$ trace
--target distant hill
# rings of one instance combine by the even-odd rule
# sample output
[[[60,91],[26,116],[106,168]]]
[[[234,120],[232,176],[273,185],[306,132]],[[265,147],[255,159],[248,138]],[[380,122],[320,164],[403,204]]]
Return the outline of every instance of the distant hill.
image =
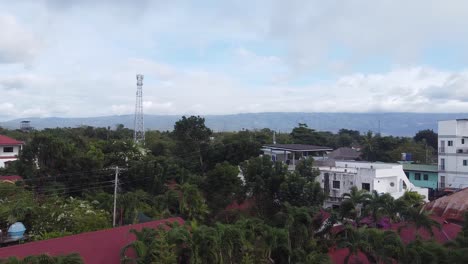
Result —
[[[435,113],[290,113],[281,112],[277,113],[256,113],[225,115],[205,115],[207,126],[216,131],[236,131],[244,129],[255,129],[268,128],[283,132],[289,132],[299,123],[305,123],[311,128],[322,131],[327,131],[336,132],[342,128],[357,130],[363,132],[371,130],[375,132],[379,131],[379,121],[380,123],[380,130],[383,135],[408,136],[412,136],[418,131],[424,129],[430,129],[437,130],[437,121],[461,118],[467,118],[468,114],[460,113],[449,114]],[[56,117],[44,118],[32,118],[18,119],[5,122],[0,122],[0,126],[8,128],[18,128],[21,120],[30,120],[33,127],[39,129],[61,127],[74,127],[85,125],[99,127],[105,127],[109,126],[113,127],[117,124],[124,124],[126,127],[133,128],[133,115],[122,115],[120,116],[111,116],[80,118],[60,118]],[[153,130],[172,130],[175,122],[182,117],[179,115],[145,115],[145,128]]]

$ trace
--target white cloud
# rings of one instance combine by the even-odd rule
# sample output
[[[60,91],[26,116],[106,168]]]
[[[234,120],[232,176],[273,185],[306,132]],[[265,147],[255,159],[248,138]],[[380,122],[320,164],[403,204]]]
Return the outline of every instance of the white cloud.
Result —
[[[33,33],[26,29],[19,23],[15,17],[10,15],[0,14],[0,64],[5,63],[20,63],[29,64],[36,55],[38,54],[40,46],[39,40],[35,37]]]
[[[468,2],[460,0],[442,1],[365,0],[335,1],[237,1],[228,3],[224,1],[209,5],[186,1],[83,1],[75,2],[51,0],[25,1],[0,1],[0,95],[8,100],[0,106],[2,120],[31,115],[90,116],[134,113],[136,73],[145,74],[144,86],[145,114],[221,114],[243,112],[277,111],[364,112],[368,111],[465,112],[468,108],[468,70],[459,70],[459,65],[466,65],[468,54],[463,48],[455,49],[457,65],[437,64],[450,47],[464,47],[468,42]],[[421,58],[431,48],[443,50],[427,60]],[[34,65],[27,68],[21,65]]]

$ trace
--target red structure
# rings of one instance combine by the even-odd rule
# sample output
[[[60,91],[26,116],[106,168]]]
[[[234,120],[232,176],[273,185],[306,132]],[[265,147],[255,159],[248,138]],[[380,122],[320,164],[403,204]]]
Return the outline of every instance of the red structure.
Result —
[[[166,219],[133,225],[129,225],[115,228],[85,233],[58,238],[28,243],[2,248],[0,248],[0,258],[5,258],[13,256],[21,258],[31,255],[48,254],[52,256],[75,253],[79,253],[83,259],[85,264],[107,264],[120,263],[120,249],[135,239],[134,235],[130,233],[131,229],[141,230],[143,228],[157,228],[161,226],[168,228],[166,223],[172,223],[177,222],[183,226],[184,220],[180,218],[171,218]]]
[[[442,197],[431,202],[426,205],[425,209],[432,212],[435,215],[440,217],[451,221],[455,221],[461,223],[464,221],[464,214],[468,209],[468,187],[447,196]]]
[[[0,146],[10,146],[23,145],[24,143],[24,142],[16,140],[12,138],[2,135],[0,135]]]
[[[0,182],[13,183],[17,182],[18,181],[23,181],[23,178],[21,176],[15,175],[10,175],[6,176],[0,176]]]

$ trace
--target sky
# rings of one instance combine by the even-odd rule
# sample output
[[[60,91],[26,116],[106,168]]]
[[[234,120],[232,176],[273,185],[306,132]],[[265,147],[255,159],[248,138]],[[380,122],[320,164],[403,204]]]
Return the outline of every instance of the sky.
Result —
[[[144,114],[225,114],[266,112],[468,112],[468,0],[346,0],[304,0],[194,1],[166,0],[79,0],[73,1],[51,0],[0,0],[0,121],[30,117],[84,117],[133,114],[135,106],[136,74],[144,74],[143,96]]]

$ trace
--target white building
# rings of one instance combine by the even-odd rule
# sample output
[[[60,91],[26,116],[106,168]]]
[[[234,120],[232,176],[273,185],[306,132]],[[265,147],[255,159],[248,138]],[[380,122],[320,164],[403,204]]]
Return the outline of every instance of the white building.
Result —
[[[415,191],[425,196],[427,202],[428,194],[428,189],[416,187],[409,181],[404,172],[402,164],[364,162],[352,161],[335,161],[334,166],[319,166],[320,175],[317,179],[320,183],[322,188],[329,193],[329,198],[325,203],[324,207],[329,207],[335,205],[339,205],[343,198],[343,194],[350,192],[351,187],[356,186],[359,190],[364,189],[371,191],[375,190],[379,193],[388,193],[396,199],[402,196],[406,190]]]
[[[439,147],[438,156],[439,171],[438,169],[439,184],[439,188],[454,188],[458,189],[468,187],[468,119],[456,119],[458,120],[438,121],[438,145]]]
[[[9,162],[14,161],[18,159],[19,152],[23,144],[23,142],[15,140],[15,139],[1,135],[0,136],[0,168],[3,168],[7,166]]]
[[[280,161],[288,165],[288,170],[294,170],[296,165],[299,161],[299,160],[311,157],[315,159],[324,159],[327,153],[333,150],[332,148],[322,146],[318,146],[301,144],[272,144],[268,145],[265,145],[261,150],[263,154],[271,157],[272,161]]]

